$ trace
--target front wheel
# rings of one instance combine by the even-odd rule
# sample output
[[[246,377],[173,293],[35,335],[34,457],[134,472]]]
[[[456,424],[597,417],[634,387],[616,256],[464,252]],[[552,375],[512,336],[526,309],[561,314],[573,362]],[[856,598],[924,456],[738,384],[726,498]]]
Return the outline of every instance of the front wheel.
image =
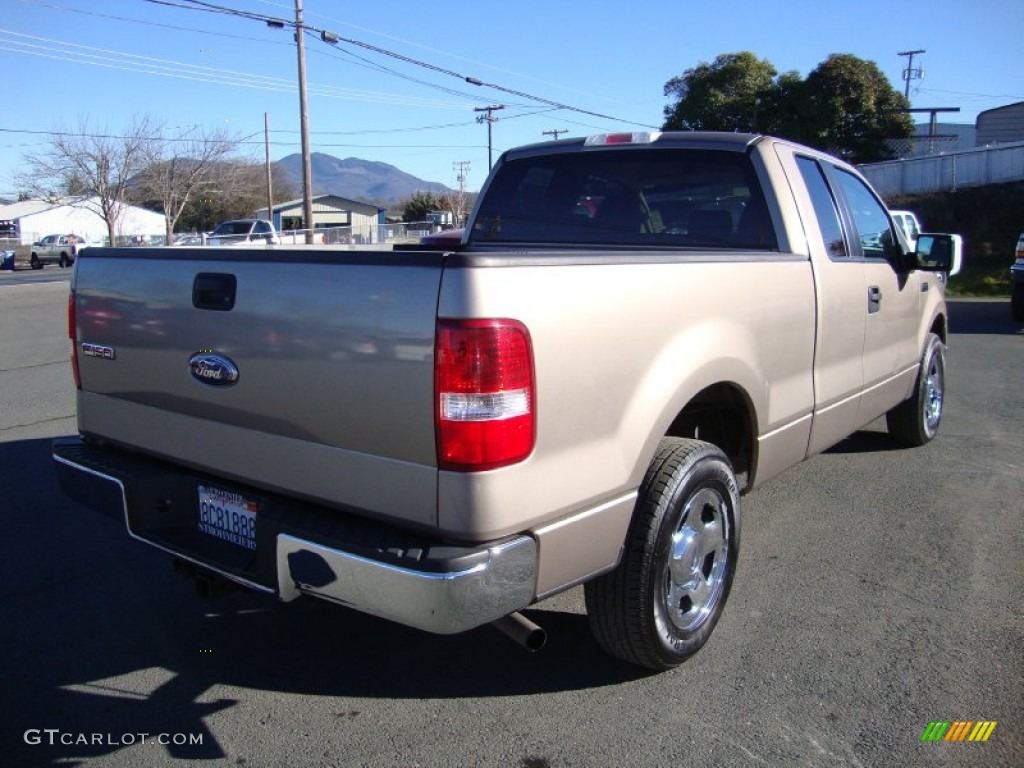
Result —
[[[628,662],[656,670],[672,669],[699,650],[708,640],[724,608],[735,572],[738,549],[739,493],[733,470],[726,456],[716,446],[692,439],[664,438],[647,472],[634,511],[623,557],[616,569],[584,585],[590,627],[599,645],[610,654]]]
[[[30,259],[30,265],[32,269],[37,270],[42,269],[43,264],[36,253],[32,253]]]
[[[891,436],[901,443],[913,446],[921,446],[931,441],[937,434],[943,411],[945,391],[945,345],[937,335],[933,333],[927,337],[913,396],[886,413],[887,428]]]

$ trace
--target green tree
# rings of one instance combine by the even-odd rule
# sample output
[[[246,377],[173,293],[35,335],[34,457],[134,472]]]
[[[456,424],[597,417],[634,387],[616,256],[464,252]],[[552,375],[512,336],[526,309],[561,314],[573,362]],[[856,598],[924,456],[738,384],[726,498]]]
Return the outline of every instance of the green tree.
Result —
[[[237,159],[212,163],[203,183],[190,198],[182,210],[176,229],[180,232],[197,232],[210,231],[223,221],[240,218],[251,218],[258,209],[266,207],[266,191],[265,168],[263,162],[255,160]],[[281,166],[275,163],[272,167],[272,185],[275,204],[296,198],[298,192]]]
[[[762,111],[776,86],[777,71],[767,60],[759,59],[749,51],[719,55],[712,63],[704,62],[667,82],[664,87],[664,95],[676,98],[676,103],[665,108],[665,130],[691,130],[748,131],[759,130],[759,124],[763,119]]]
[[[435,193],[428,191],[418,191],[413,193],[411,197],[401,205],[403,213],[403,222],[421,222],[427,219],[426,213],[444,210],[450,210],[449,202]]]
[[[852,162],[863,163],[890,159],[894,155],[885,140],[891,138],[907,138],[913,134],[913,124],[909,113],[899,111],[910,107],[905,97],[894,89],[875,63],[849,54],[833,54],[808,75],[805,82],[806,96],[805,125],[810,135],[801,138],[809,143],[840,155]]]
[[[676,101],[665,108],[664,130],[715,130],[760,132],[780,136],[840,155],[854,163],[870,162],[889,158],[893,155],[885,140],[912,136],[913,126],[909,114],[899,111],[908,107],[905,98],[895,90],[874,63],[849,54],[832,54],[804,79],[796,71],[779,74],[771,63],[746,51],[720,55],[711,63],[704,62],[667,82],[663,91]]]

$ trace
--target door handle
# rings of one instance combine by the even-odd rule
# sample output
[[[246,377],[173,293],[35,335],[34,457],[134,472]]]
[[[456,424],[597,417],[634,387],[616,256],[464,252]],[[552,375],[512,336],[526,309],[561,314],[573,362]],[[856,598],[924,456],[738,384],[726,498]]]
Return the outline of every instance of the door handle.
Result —
[[[868,289],[868,310],[870,315],[880,311],[880,305],[882,298],[882,294],[879,286],[870,286]]]

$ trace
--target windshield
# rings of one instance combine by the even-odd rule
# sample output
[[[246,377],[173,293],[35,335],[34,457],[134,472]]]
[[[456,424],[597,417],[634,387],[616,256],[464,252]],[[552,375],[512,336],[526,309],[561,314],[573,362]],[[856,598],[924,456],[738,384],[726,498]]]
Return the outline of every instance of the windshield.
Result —
[[[487,191],[471,232],[471,244],[518,243],[601,245],[627,245],[777,250],[777,241],[762,191],[747,154],[721,151],[652,148],[592,151],[530,157],[504,162]]]

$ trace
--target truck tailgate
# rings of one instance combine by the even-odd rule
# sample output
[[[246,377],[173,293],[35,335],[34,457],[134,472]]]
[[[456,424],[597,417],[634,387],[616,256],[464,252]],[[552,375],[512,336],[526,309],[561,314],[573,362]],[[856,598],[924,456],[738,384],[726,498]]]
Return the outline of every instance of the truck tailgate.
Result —
[[[436,310],[442,263],[440,253],[378,251],[159,249],[90,249],[79,259],[73,284],[81,381],[78,407],[80,431],[123,446],[269,490],[279,490],[325,504],[424,527],[436,526],[436,466],[433,415],[433,352]]]

